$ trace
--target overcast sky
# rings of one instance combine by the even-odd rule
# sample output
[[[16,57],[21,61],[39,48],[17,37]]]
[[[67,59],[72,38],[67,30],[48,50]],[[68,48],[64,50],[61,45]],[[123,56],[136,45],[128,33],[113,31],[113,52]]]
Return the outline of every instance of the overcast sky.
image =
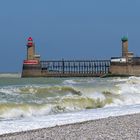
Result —
[[[36,48],[37,54],[41,55],[42,60],[53,59],[63,59],[61,58],[70,59],[109,59],[113,56],[121,56],[121,38],[123,35],[127,35],[129,40],[129,50],[134,52],[136,56],[140,56],[140,0],[0,0],[0,65],[0,72],[20,72],[22,68],[22,62],[26,57],[26,44],[28,36],[32,36],[36,44]]]

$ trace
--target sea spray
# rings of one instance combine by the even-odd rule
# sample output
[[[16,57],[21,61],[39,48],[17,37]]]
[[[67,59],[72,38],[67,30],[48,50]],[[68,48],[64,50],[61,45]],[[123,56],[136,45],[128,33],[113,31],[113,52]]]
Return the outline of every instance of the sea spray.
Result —
[[[95,118],[106,117],[113,115],[126,114],[132,113],[139,112],[140,96],[140,78],[138,77],[118,78],[120,77],[112,78],[20,78],[19,74],[0,74],[0,129],[0,133],[12,132],[22,130],[32,129],[49,126],[54,126],[58,124],[63,124],[75,122],[79,121],[83,121]],[[76,116],[73,114],[77,114]]]
[[[40,116],[70,112],[74,112],[84,110],[90,109],[103,108],[111,106],[118,106],[138,104],[140,103],[140,77],[118,78],[104,78],[106,79],[98,78],[60,78],[62,79],[54,78],[23,78],[23,79],[15,75],[14,78],[10,75],[9,77],[1,77],[0,82],[0,118],[16,118],[25,117]]]

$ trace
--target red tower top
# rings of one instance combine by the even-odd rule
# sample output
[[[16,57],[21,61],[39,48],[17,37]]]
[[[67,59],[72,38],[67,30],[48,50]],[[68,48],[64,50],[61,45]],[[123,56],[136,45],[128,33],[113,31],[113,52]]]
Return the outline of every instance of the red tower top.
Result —
[[[30,47],[33,45],[33,41],[32,37],[29,37],[28,39],[27,46]]]
[[[33,41],[32,37],[30,37],[29,36],[28,41]]]

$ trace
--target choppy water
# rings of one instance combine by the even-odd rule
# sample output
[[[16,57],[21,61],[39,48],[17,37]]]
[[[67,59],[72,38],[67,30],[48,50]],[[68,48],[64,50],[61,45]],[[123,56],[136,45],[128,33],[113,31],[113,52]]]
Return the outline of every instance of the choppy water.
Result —
[[[13,125],[16,129],[18,131],[16,127],[16,123],[20,120],[20,124],[24,124],[29,118],[28,125],[33,123],[34,119],[39,121],[39,123],[42,119],[44,123],[46,117],[46,120],[49,121],[50,116],[58,116],[63,119],[67,116],[63,115],[69,113],[69,116],[74,114],[74,112],[85,111],[90,114],[90,110],[100,108],[104,111],[107,108],[113,108],[127,106],[132,106],[140,104],[140,77],[118,78],[20,78],[20,74],[8,74],[0,74],[0,129],[1,133],[9,132],[9,123],[11,124],[13,121]],[[37,127],[34,124],[31,128],[32,129]],[[3,128],[5,128],[5,132],[2,132]],[[126,112],[129,113],[129,111]]]

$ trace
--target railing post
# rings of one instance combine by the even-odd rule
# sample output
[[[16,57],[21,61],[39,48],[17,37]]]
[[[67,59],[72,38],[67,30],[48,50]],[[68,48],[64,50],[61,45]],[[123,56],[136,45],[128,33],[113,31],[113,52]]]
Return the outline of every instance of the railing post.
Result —
[[[65,69],[64,66],[65,68],[64,63],[64,58],[62,58],[62,71],[64,75],[64,71]]]

